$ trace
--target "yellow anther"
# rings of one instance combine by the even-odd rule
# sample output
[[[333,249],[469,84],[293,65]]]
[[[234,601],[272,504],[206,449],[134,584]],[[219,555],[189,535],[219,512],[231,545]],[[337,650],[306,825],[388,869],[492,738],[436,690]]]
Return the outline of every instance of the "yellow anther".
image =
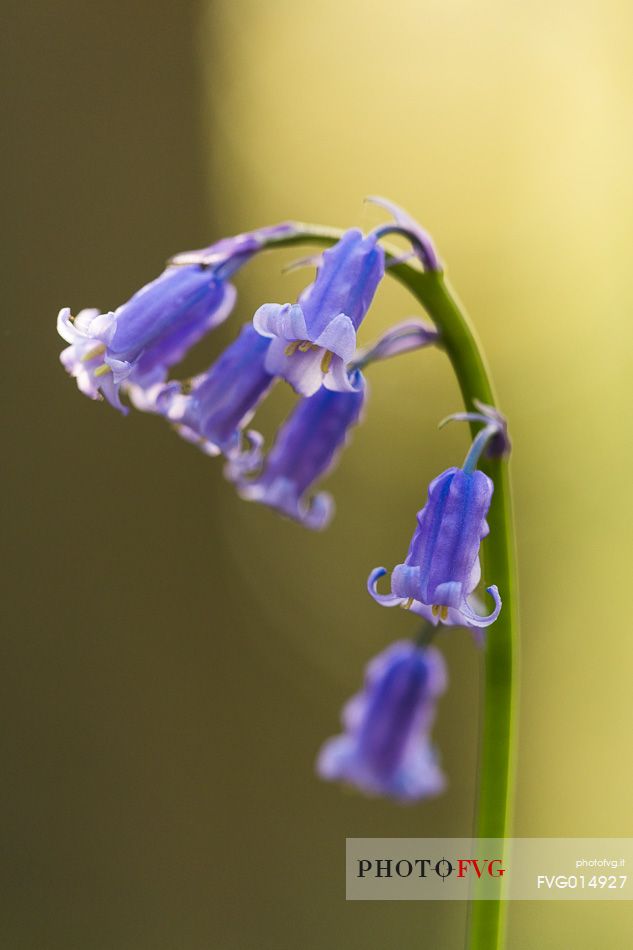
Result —
[[[111,367],[105,363],[97,368],[94,372],[94,376],[97,377],[103,376],[112,371]]]
[[[306,352],[310,350],[313,346],[313,345],[309,340],[305,340],[300,343],[298,347],[299,351],[304,352]]]
[[[405,601],[405,602],[400,605],[403,609],[407,610],[410,609],[414,601],[414,598],[410,597]]]
[[[99,356],[106,351],[106,344],[99,344],[84,354],[81,358],[81,362],[87,362]]]
[[[333,357],[333,353],[330,351],[326,351],[321,361],[321,371],[324,375],[328,373]]]
[[[440,608],[440,619],[445,622],[448,616],[448,606],[444,605]]]
[[[299,346],[301,341],[293,341],[287,345],[284,351],[286,356],[293,356]]]
[[[439,615],[440,611],[440,606],[436,604],[431,607],[433,617],[437,617]]]

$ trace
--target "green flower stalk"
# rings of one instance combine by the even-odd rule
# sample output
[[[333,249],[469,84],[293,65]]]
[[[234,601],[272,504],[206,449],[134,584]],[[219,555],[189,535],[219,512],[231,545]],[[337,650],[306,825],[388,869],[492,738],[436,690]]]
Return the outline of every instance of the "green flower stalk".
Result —
[[[495,488],[488,516],[490,531],[483,553],[484,566],[502,593],[504,608],[487,634],[484,649],[483,700],[480,740],[476,836],[480,838],[509,838],[513,789],[515,721],[515,685],[518,644],[518,618],[515,544],[511,491],[507,454],[484,457],[480,461],[480,469],[493,480]],[[460,387],[474,439],[479,431],[482,404],[496,410],[497,404],[490,373],[482,349],[470,320],[447,284],[442,269],[421,268],[417,261],[401,261],[397,252],[392,252],[386,271],[407,288],[422,306],[440,334],[438,343],[448,356]],[[500,950],[504,945],[504,903],[500,900],[473,901],[470,917],[469,950]],[[290,238],[275,242],[276,246],[308,243],[330,245],[339,238],[339,232],[310,225],[297,225],[297,233]],[[503,881],[498,879],[499,895]]]

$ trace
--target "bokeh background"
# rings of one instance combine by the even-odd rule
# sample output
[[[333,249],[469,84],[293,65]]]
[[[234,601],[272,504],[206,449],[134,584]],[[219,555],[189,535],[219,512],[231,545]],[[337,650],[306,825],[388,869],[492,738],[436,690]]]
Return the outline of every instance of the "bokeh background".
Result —
[[[362,799],[317,782],[312,765],[321,741],[338,730],[338,712],[372,654],[411,631],[410,616],[377,609],[362,588],[369,569],[403,555],[429,478],[462,457],[468,436],[457,427],[437,433],[435,422],[460,406],[456,386],[441,354],[414,355],[372,369],[371,411],[330,483],[339,511],[329,532],[315,537],[233,496],[217,463],[197,453],[153,417],[123,417],[80,396],[59,365],[54,320],[61,305],[114,307],[159,271],[167,255],[242,229],[291,217],[338,225],[372,226],[380,215],[361,203],[365,194],[382,193],[410,209],[434,235],[448,274],[479,328],[513,434],[523,633],[516,835],[632,835],[632,642],[629,629],[631,516],[632,162],[633,11],[621,0],[336,2],[229,0],[119,3],[34,0],[7,4],[3,55],[9,115],[2,153],[6,199],[3,299],[5,468],[2,827],[0,942],[12,950],[323,950],[463,946],[466,912],[464,904],[344,903],[345,836],[468,835],[472,825],[480,659],[467,633],[454,631],[441,640],[452,678],[434,733],[451,783],[444,797],[411,809]],[[633,925],[630,904],[512,904],[509,946],[514,949],[627,947]],[[238,315],[190,360],[187,369],[202,368],[263,300],[292,300],[306,273],[281,275],[284,254],[257,261],[241,278]],[[363,338],[416,311],[400,287],[383,287]],[[279,390],[260,416],[268,435],[291,401]]]

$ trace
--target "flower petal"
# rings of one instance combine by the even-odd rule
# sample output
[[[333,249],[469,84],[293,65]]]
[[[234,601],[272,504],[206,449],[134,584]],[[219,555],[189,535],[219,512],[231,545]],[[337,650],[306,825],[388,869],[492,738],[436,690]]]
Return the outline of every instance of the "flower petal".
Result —
[[[227,462],[224,472],[226,478],[230,481],[234,482],[241,478],[258,470],[261,466],[263,455],[262,449],[264,444],[264,438],[257,430],[250,429],[242,433],[242,438],[234,449],[226,452]]]
[[[287,381],[298,394],[307,397],[315,394],[321,387],[323,380],[323,374],[321,366],[323,358],[323,351],[311,349],[304,352],[298,350],[290,355],[286,352],[287,346],[287,339],[283,337],[272,338],[266,356],[265,365],[266,371],[272,375],[280,376]]]
[[[263,304],[256,312],[253,318],[253,325],[257,332],[264,336],[272,338],[279,337],[286,341],[304,340],[308,339],[308,332],[303,312],[301,306],[297,304]]]
[[[331,320],[323,331],[312,341],[318,346],[338,356],[346,363],[352,359],[356,348],[356,331],[350,318],[345,313],[340,313]]]
[[[351,371],[336,355],[331,362],[329,370],[323,379],[323,386],[327,389],[334,392],[349,393],[356,393],[361,392],[365,385],[365,381],[360,370],[356,369]]]
[[[379,579],[388,574],[388,571],[383,567],[373,569],[368,578],[367,585],[368,591],[375,601],[385,607],[392,607],[400,605],[406,602],[406,598],[400,597],[394,594],[380,594],[377,590],[377,583]]]
[[[466,626],[477,627],[486,627],[493,623],[499,615],[502,606],[502,602],[496,585],[487,588],[487,592],[492,596],[495,604],[493,611],[488,616],[481,616],[474,611],[468,602],[464,602],[460,609],[460,613],[464,618]]]

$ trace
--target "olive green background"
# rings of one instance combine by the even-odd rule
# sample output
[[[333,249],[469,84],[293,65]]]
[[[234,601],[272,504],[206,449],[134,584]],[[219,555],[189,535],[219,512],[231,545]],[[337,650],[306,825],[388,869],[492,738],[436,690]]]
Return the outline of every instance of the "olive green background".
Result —
[[[337,731],[340,705],[359,686],[365,661],[413,627],[409,615],[379,609],[363,591],[370,568],[402,559],[430,477],[462,459],[468,436],[458,427],[438,433],[435,422],[459,406],[458,390],[440,353],[417,354],[372,369],[370,412],[330,483],[339,507],[330,530],[315,536],[237,499],[222,478],[220,463],[194,451],[154,417],[121,416],[80,396],[59,365],[55,317],[60,306],[113,308],[159,271],[167,255],[242,229],[293,217],[338,225],[372,226],[381,216],[361,199],[379,192],[404,205],[432,231],[452,281],[477,323],[513,434],[523,642],[515,836],[631,836],[631,760],[630,483],[633,13],[618,0],[544,3],[324,0],[106,3],[8,3],[3,54],[8,122],[2,152],[6,198],[4,268],[4,537],[0,941],[9,950],[366,950],[463,947],[466,907],[460,904],[344,903],[345,836],[468,835],[472,823],[480,657],[466,631],[448,631],[440,640],[451,674],[434,733],[450,783],[445,796],[412,808],[366,800],[316,781],[312,765],[321,741]],[[509,915],[511,949],[626,947],[633,924],[631,907],[601,904],[512,905]],[[241,295],[236,317],[190,359],[187,369],[202,368],[262,301],[293,299],[307,273],[280,274],[287,254],[259,260],[237,280]],[[363,332],[363,341],[416,308],[400,288],[384,286]],[[279,389],[261,413],[268,435],[292,400]]]

